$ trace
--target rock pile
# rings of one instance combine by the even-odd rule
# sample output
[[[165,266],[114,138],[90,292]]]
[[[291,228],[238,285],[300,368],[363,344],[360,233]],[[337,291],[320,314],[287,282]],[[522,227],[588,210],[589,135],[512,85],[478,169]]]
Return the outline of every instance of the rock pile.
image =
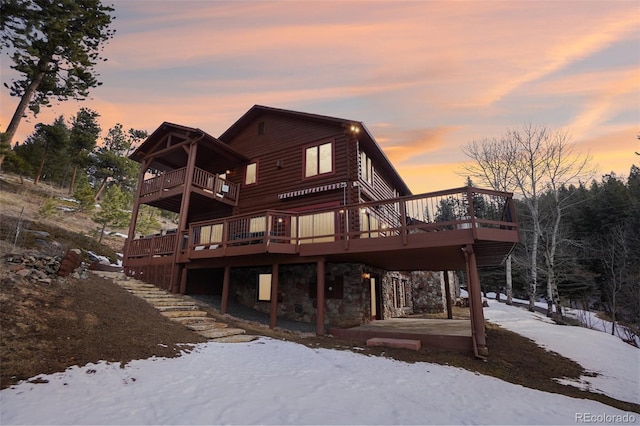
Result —
[[[3,261],[7,270],[10,272],[9,276],[14,275],[35,282],[47,284],[57,281],[64,281],[65,268],[68,272],[67,275],[76,279],[87,279],[87,267],[79,262],[69,265],[69,257],[73,258],[74,261],[79,258],[78,251],[70,250],[65,257],[61,256],[52,256],[41,253],[10,253],[3,256]]]

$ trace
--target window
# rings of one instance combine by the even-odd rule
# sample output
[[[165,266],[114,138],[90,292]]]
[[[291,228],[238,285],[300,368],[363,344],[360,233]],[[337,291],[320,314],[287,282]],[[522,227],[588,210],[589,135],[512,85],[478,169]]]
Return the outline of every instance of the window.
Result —
[[[394,300],[394,308],[402,308],[407,306],[407,297],[405,293],[405,287],[407,280],[400,280],[396,277],[392,277],[391,281],[392,281],[393,292]]]
[[[367,156],[365,152],[360,152],[360,174],[362,179],[372,185],[373,185],[374,181],[374,168],[371,159]]]
[[[246,166],[245,183],[245,185],[248,185],[255,184],[257,180],[257,163],[251,163]]]
[[[259,135],[263,135],[265,130],[265,124],[264,122],[260,122],[258,123],[257,134]]]
[[[271,288],[272,274],[258,274],[258,301],[271,301]]]
[[[332,143],[328,142],[323,144],[307,148],[305,151],[305,177],[312,177],[318,175],[329,173],[333,171],[333,150]]]
[[[293,219],[293,228],[299,225],[298,234],[300,238],[300,244],[314,243],[335,241],[335,214],[332,212],[323,213],[300,215],[296,224],[295,217]]]

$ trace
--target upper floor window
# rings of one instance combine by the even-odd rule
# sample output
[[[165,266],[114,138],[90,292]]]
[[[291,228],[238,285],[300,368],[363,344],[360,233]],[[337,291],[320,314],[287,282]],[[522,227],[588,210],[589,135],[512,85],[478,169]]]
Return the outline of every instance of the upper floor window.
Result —
[[[258,123],[257,134],[259,135],[263,135],[265,131],[265,124],[264,122],[260,122]]]
[[[255,184],[257,180],[257,163],[251,163],[246,166],[245,181],[245,185]]]
[[[305,151],[305,177],[312,177],[318,175],[329,173],[333,171],[333,151],[332,142],[326,143],[306,148]]]
[[[360,168],[361,178],[365,181],[372,185],[373,185],[374,181],[374,168],[371,159],[367,156],[365,152],[361,152],[360,155]]]

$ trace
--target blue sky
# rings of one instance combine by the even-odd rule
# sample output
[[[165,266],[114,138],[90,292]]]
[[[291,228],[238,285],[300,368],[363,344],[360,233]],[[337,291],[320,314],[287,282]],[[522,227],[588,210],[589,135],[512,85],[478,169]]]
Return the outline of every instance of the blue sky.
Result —
[[[92,91],[90,100],[80,103],[73,101],[57,105],[21,124],[16,140],[25,140],[37,122],[51,122],[57,115],[73,116],[82,105],[99,111],[104,132],[117,123],[151,132],[164,120],[200,128],[217,137],[254,104],[259,104],[364,121],[414,193],[461,186],[465,179],[457,174],[466,158],[460,148],[470,141],[501,136],[508,130],[530,123],[570,132],[577,152],[592,155],[597,177],[611,171],[626,175],[640,146],[636,138],[640,131],[640,3],[633,1],[446,1],[283,1],[279,2],[114,0],[116,34],[103,51],[108,60],[97,67],[104,85]],[[0,126],[6,127],[18,101],[3,88],[0,97]],[[2,82],[13,78],[7,58],[2,56]]]

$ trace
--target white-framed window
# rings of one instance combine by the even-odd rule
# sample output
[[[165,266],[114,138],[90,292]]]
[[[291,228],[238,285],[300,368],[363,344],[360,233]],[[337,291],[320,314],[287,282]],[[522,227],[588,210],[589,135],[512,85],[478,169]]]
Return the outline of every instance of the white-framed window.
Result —
[[[360,170],[361,178],[365,181],[372,185],[374,184],[374,168],[370,157],[368,157],[364,151],[360,151]]]
[[[245,185],[249,185],[254,184],[257,182],[257,163],[253,163],[247,164],[246,168],[245,177]]]
[[[333,172],[333,146],[332,142],[328,142],[322,144],[309,147],[305,149],[304,174],[305,177],[311,177]]]

